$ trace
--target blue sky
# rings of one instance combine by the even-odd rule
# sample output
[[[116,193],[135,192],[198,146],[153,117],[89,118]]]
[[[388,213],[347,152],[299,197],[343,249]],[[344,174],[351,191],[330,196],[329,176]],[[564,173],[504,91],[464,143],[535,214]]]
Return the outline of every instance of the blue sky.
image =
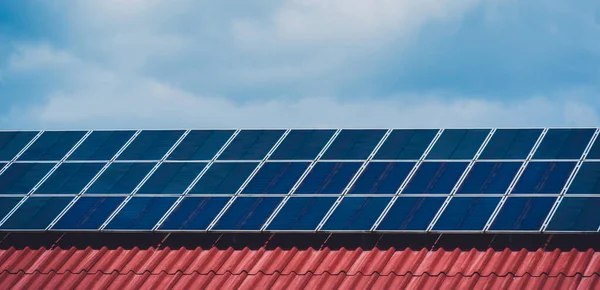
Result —
[[[424,127],[539,126],[599,126],[600,120],[600,2],[591,0],[564,1],[470,0],[395,0],[324,0],[238,1],[158,0],[50,1],[0,1],[0,129],[30,129],[222,127]]]

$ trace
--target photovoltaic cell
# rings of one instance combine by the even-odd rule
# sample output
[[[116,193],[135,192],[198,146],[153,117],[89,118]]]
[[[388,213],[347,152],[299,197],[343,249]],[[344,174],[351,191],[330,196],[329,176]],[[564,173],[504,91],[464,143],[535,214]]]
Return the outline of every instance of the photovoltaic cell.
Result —
[[[171,148],[183,134],[185,130],[146,130],[141,132],[127,148],[122,152],[118,158],[118,160],[160,160]]]
[[[582,194],[600,194],[600,162],[583,162],[578,172],[570,186],[567,193]]]
[[[472,194],[504,194],[507,190],[523,162],[476,162],[466,177],[457,193]]]
[[[491,215],[501,199],[500,197],[458,197],[456,196],[451,199],[449,203],[433,228],[433,230],[440,231],[482,231]]]
[[[234,194],[251,174],[253,170],[257,167],[258,163],[254,162],[249,162],[245,163],[213,163],[207,171],[199,180],[190,192],[194,194]]]
[[[552,218],[548,224],[547,231],[575,231],[579,232],[586,231],[591,231],[596,232],[600,225],[600,211],[598,210],[600,207],[600,198],[592,197],[565,197],[561,202]]]
[[[105,197],[92,196],[81,196],[75,203],[61,218],[52,228],[55,230],[98,230],[101,226],[125,199],[125,197],[103,196]]]
[[[86,133],[82,131],[46,131],[17,159],[21,161],[57,161],[62,159]]]
[[[30,197],[12,214],[0,228],[3,230],[44,230],[58,215],[73,198],[71,197]]]
[[[530,231],[539,231],[545,219],[548,215],[552,207],[556,200],[556,197],[521,197],[511,196],[506,201],[489,230],[510,231],[521,231],[525,230]]]
[[[62,163],[41,185],[33,194],[79,194],[84,188],[103,167],[105,163]]]
[[[443,204],[446,198],[444,197],[420,197],[400,196],[396,201],[382,220],[377,229],[383,231],[425,231]]]
[[[174,197],[145,197],[133,196],[106,227],[109,230],[151,230],[158,222],[176,200],[178,199]]]
[[[85,193],[102,194],[127,194],[131,193],[149,172],[154,167],[155,163],[112,163],[99,177]]]
[[[345,188],[363,163],[357,162],[342,162],[338,163],[332,162],[318,162],[313,168],[295,192],[297,194],[341,194]]]
[[[370,162],[349,192],[351,194],[395,194],[414,166],[415,162]]]
[[[272,197],[238,197],[231,205],[219,220],[213,228],[213,230],[260,230],[266,221],[283,199],[284,198]]]
[[[475,155],[488,135],[490,130],[486,129],[446,129],[442,134],[434,146],[426,157],[426,159],[472,159]]]
[[[373,160],[390,160],[394,159],[403,160],[418,160],[423,154],[434,138],[438,131],[439,130],[433,130],[424,129],[420,130],[393,130],[392,132],[378,151]]]
[[[346,196],[341,202],[323,226],[322,230],[327,231],[352,230],[355,231],[369,231],[391,199],[386,197],[352,197]]]
[[[0,197],[0,221],[23,199],[23,197]]]
[[[385,134],[387,130],[342,130],[335,140],[330,146],[321,159],[326,160],[364,160],[369,156]]]
[[[120,150],[135,133],[135,131],[93,131],[86,139],[69,157],[67,160],[82,160],[105,161],[112,159],[116,153]]]
[[[194,197],[186,196],[181,202],[167,218],[158,230],[206,230],[210,224],[230,199],[230,197]]]
[[[194,162],[181,162],[176,163],[162,163],[152,175],[148,179],[137,193],[144,194],[182,194],[191,185],[192,181],[196,178],[206,165],[206,163]]]
[[[584,150],[588,144],[595,131],[594,129],[549,129],[533,157],[533,159],[579,159],[582,155]]]
[[[193,130],[188,134],[170,155],[167,160],[211,160],[235,132],[234,130]]]
[[[262,160],[273,147],[285,132],[285,130],[242,130],[236,137],[227,147],[219,157],[218,160]]]
[[[526,159],[543,130],[539,129],[497,129],[494,134],[478,159]]]
[[[305,171],[311,163],[304,162],[296,162],[292,163],[288,162],[266,162],[248,184],[242,193],[247,194],[287,194]]]
[[[597,138],[594,143],[587,155],[586,158],[589,159],[596,159],[596,160],[600,159],[600,138]]]
[[[450,193],[469,163],[467,162],[423,162],[420,166],[402,193],[407,194],[425,194],[429,193],[434,194],[446,194]]]
[[[286,203],[269,225],[267,229],[276,231],[281,230],[291,230],[314,231],[337,199],[336,197],[291,197]]]
[[[292,130],[283,141],[269,159],[272,160],[310,160],[315,159],[320,151],[321,151],[331,138],[335,132],[335,130]]]
[[[524,171],[512,192],[514,194],[538,193],[543,194],[556,194],[560,193],[567,181],[575,166],[575,162],[530,162],[527,166]]]
[[[26,194],[34,188],[37,183],[41,181],[44,176],[53,168],[54,164],[50,163],[13,163],[7,168],[5,172],[0,175],[0,194]]]
[[[0,161],[11,161],[39,132],[31,132],[0,132]]]

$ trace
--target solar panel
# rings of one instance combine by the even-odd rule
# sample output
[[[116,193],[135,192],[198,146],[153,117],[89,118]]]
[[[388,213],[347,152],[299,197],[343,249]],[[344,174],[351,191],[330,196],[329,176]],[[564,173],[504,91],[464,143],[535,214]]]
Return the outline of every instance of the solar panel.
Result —
[[[18,131],[0,132],[0,231],[174,231],[369,232],[436,232],[443,233],[480,232],[597,232],[600,227],[600,153],[599,130],[582,128],[534,129],[343,129],[185,130],[57,131]]]

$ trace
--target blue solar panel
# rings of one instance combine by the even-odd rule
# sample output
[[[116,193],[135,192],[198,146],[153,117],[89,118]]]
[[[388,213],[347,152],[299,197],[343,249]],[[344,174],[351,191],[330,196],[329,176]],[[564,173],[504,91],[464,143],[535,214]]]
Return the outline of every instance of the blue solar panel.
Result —
[[[582,155],[584,151],[595,131],[594,129],[549,129],[533,157],[533,159],[579,159]]]
[[[13,159],[37,134],[37,132],[0,132],[0,161],[9,161]]]
[[[98,230],[101,226],[125,199],[125,197],[105,196],[101,197],[97,196],[81,196],[74,204],[61,218],[52,228],[55,230]]]
[[[450,193],[468,165],[468,162],[423,162],[402,193],[409,194],[423,194],[427,193],[436,194],[446,194]]]
[[[589,159],[596,159],[596,160],[600,159],[600,138],[597,138],[594,143],[587,155],[586,158]]]
[[[160,160],[172,147],[185,132],[182,130],[147,130],[140,133],[126,149],[122,152],[118,158],[118,160]]]
[[[444,197],[420,197],[400,196],[395,202],[386,215],[382,220],[377,229],[383,231],[425,231],[443,204],[446,198]]]
[[[132,192],[149,172],[154,167],[155,163],[113,163],[105,170],[86,192],[87,193],[102,194],[128,194]]]
[[[213,230],[251,230],[256,231],[260,230],[270,216],[283,199],[284,198],[272,197],[238,197],[231,205],[219,220],[213,228]]]
[[[234,194],[240,187],[258,165],[258,163],[252,162],[246,163],[214,163],[199,180],[190,192],[196,194]]]
[[[0,197],[0,220],[2,220],[23,198],[24,197]]]
[[[305,171],[308,167],[310,163],[271,162],[273,163],[265,163],[251,180],[242,193],[249,194],[287,194]]]
[[[41,185],[33,194],[79,194],[84,188],[103,167],[105,163],[62,163]]]
[[[167,160],[211,160],[216,154],[225,144],[233,134],[234,130],[193,130],[188,134],[170,155]]]
[[[539,129],[497,129],[494,134],[478,159],[526,159],[529,154],[530,153],[543,130]]]
[[[260,160],[264,158],[285,132],[284,130],[242,130],[218,158],[220,160]]]
[[[561,192],[573,170],[576,162],[530,162],[523,173],[512,192],[514,194],[529,193],[533,193],[556,194]]]
[[[50,163],[14,163],[8,167],[5,172],[0,175],[0,194],[26,194],[33,189],[36,184],[41,181],[44,176],[53,168],[54,164]]]
[[[291,197],[285,204],[266,229],[276,231],[280,230],[285,231],[295,230],[308,231],[314,231],[337,199],[336,197]]]
[[[206,163],[194,162],[179,162],[177,163],[162,163],[154,173],[147,180],[137,193],[144,194],[182,194],[191,185],[192,181],[196,178],[206,165]]]
[[[194,197],[186,196],[177,206],[174,210],[167,218],[159,228],[161,230],[198,230],[203,231],[207,229],[210,224],[230,199],[230,197]]]
[[[488,135],[490,130],[486,129],[449,129],[444,131],[434,146],[426,157],[426,159],[472,159],[475,155]]]
[[[371,229],[375,222],[379,217],[384,209],[390,202],[391,198],[383,197],[345,197],[338,206],[323,226],[322,230],[329,231],[343,230],[362,231],[367,231]]]
[[[329,141],[335,132],[335,130],[292,130],[278,147],[276,151],[271,155],[270,160],[310,160],[316,158],[319,153]]]
[[[557,198],[553,197],[523,197],[511,196],[506,201],[490,228],[490,230],[513,231],[520,230],[535,231],[539,231],[545,219],[548,215]]]
[[[360,167],[362,163],[356,162],[343,162],[339,163],[329,162],[318,162],[313,168],[298,188],[295,193],[300,194],[341,194]]]
[[[439,130],[424,130],[394,130],[389,136],[378,151],[374,158],[376,160],[390,160],[394,159],[403,160],[416,160],[421,158],[427,148]]]
[[[86,139],[69,157],[67,160],[90,160],[99,161],[103,160],[106,161],[112,159],[116,154],[136,132],[134,131],[93,131]]]
[[[414,162],[395,162],[391,163],[383,162],[371,162],[362,173],[352,188],[349,192],[351,194],[395,194],[415,164]]]
[[[476,162],[473,166],[463,182],[457,193],[474,194],[484,193],[489,194],[504,194],[513,180],[523,162]]]
[[[73,198],[71,197],[30,197],[12,214],[0,228],[3,230],[43,230],[49,226],[50,224]]]
[[[546,231],[574,231],[578,232],[589,231],[596,232],[600,225],[600,198],[592,197],[565,197],[561,202],[549,223]]]
[[[433,228],[433,230],[450,231],[482,231],[488,220],[501,199],[500,197],[460,197],[456,196],[451,199],[449,203]]]
[[[82,131],[70,131],[66,132],[56,131],[46,131],[17,159],[21,161],[57,161],[62,159],[76,144],[87,133]]]
[[[177,199],[173,197],[147,197],[133,196],[105,228],[108,230],[151,230],[158,222]]]
[[[584,194],[600,194],[600,162],[583,162],[578,172],[570,186],[567,193]]]
[[[369,156],[385,134],[387,130],[342,130],[340,133],[322,157],[323,160],[364,160]]]

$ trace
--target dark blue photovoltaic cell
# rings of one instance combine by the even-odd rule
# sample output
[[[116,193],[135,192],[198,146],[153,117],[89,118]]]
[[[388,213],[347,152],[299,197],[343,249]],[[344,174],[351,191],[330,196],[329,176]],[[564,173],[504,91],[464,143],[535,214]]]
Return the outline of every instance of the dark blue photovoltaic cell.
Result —
[[[539,231],[545,219],[548,215],[557,198],[553,197],[513,197],[508,198],[492,224],[489,230],[520,230]]]
[[[512,193],[546,193],[551,194],[556,193],[560,193],[566,183],[574,168],[576,162],[530,162],[516,184]]]
[[[186,196],[181,202],[167,218],[159,229],[162,230],[206,230],[209,225],[219,213],[230,199],[230,197],[194,197]]]
[[[68,160],[109,160],[113,158],[116,153],[120,150],[135,133],[135,131],[93,131],[86,139],[69,157]]]
[[[434,224],[433,230],[456,230],[479,231],[483,230],[488,220],[501,199],[500,197],[454,197],[447,206],[435,225]]]
[[[571,184],[567,193],[584,194],[600,194],[600,162],[584,162],[581,166],[576,176]]]
[[[0,175],[0,194],[27,194],[55,165],[51,163],[13,163],[5,172]]]
[[[533,159],[579,159],[583,153],[595,131],[594,129],[549,129],[533,157]]]
[[[251,194],[287,194],[305,171],[310,164],[305,162],[299,163],[277,162],[268,162],[263,164],[263,165],[257,173],[248,184],[242,193]]]
[[[0,132],[0,161],[10,161],[36,136],[38,132]]]
[[[41,185],[33,194],[79,194],[84,188],[103,167],[105,163],[62,163]]]
[[[169,209],[178,198],[172,197],[145,197],[133,196],[106,227],[109,230],[151,230]]]
[[[392,198],[380,197],[345,197],[331,215],[322,228],[322,230],[327,231],[353,230],[360,231],[366,231],[370,230],[385,208],[389,203]]]
[[[154,167],[155,163],[113,163],[105,170],[86,192],[87,193],[102,194],[127,194],[131,193],[149,172]]]
[[[526,159],[543,130],[539,129],[497,129],[494,134],[478,159]]]
[[[206,165],[206,163],[192,162],[187,163],[185,162],[177,163],[162,163],[154,173],[149,178],[140,189],[137,193],[144,194],[182,194],[191,185],[192,181],[196,178]]]
[[[260,160],[264,158],[285,132],[285,130],[242,130],[236,137],[227,147],[219,157],[218,160]]]
[[[55,230],[97,230],[117,208],[125,199],[125,197],[99,197],[81,196],[75,203],[65,214],[52,228]]]
[[[276,231],[279,230],[295,230],[314,231],[336,200],[336,197],[291,197],[285,204],[270,224],[267,229]]]
[[[349,193],[354,194],[395,194],[415,164],[414,162],[395,162],[391,163],[383,162],[370,162],[357,180]]]
[[[423,162],[420,166],[402,193],[409,194],[423,194],[427,193],[436,194],[446,194],[450,193],[469,163],[467,162]]]
[[[0,197],[0,220],[2,220],[17,204],[19,202],[24,198],[22,197]]]
[[[522,162],[477,162],[471,169],[457,193],[474,194],[480,193],[497,194],[504,194],[508,188],[522,164]]]
[[[472,159],[475,155],[488,135],[490,130],[486,129],[446,129],[442,134],[425,159]]]
[[[345,162],[341,163],[329,162],[318,162],[313,168],[298,188],[295,193],[300,194],[341,194],[343,191],[362,164],[359,162]]]
[[[444,197],[414,197],[400,196],[393,205],[379,225],[377,230],[384,231],[425,231],[443,204],[446,198]]]
[[[0,228],[4,230],[44,230],[58,215],[73,198],[74,197],[30,197],[16,210]]]
[[[586,158],[589,159],[600,159],[600,138],[597,138],[594,143],[587,155]]]
[[[46,131],[17,159],[21,161],[51,161],[49,160],[57,161],[62,159],[81,139],[86,133],[82,131]]]
[[[142,131],[126,149],[122,152],[118,158],[118,160],[159,160],[163,158],[166,153],[167,153],[183,134],[186,131],[180,130],[148,130],[146,131]]]
[[[335,130],[292,130],[278,147],[269,160],[311,160],[316,158],[319,153],[329,141],[335,132]]]
[[[227,211],[226,211],[213,228],[213,230],[260,230],[261,228],[283,199],[284,198],[264,197],[238,197],[231,205]]]
[[[421,129],[423,130],[394,130],[389,136],[378,151],[373,160],[395,159],[402,160],[419,160],[439,130]]]
[[[199,180],[190,192],[191,193],[204,194],[234,194],[240,187],[258,165],[258,163],[252,162],[245,163],[214,163]]]
[[[167,160],[211,160],[229,139],[235,131],[231,130],[195,130],[190,132],[170,155]]]
[[[591,231],[596,232],[600,225],[600,198],[592,197],[564,197],[561,202],[549,223],[546,231]]]
[[[364,160],[369,156],[385,134],[387,130],[342,130],[334,141],[325,153],[321,159],[326,160],[344,160],[353,159]]]

